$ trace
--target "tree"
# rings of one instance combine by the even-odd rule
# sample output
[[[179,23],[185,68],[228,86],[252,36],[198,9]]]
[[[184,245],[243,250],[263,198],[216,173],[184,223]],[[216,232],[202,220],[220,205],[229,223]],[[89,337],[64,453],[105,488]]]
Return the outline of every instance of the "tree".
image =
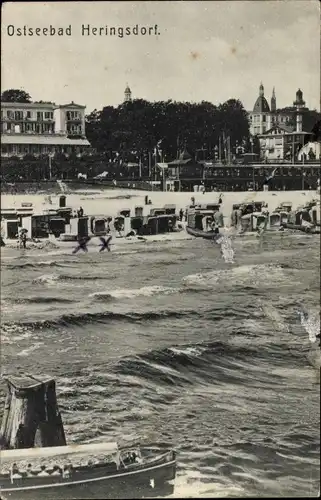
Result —
[[[171,161],[186,147],[192,156],[196,156],[198,150],[202,150],[209,159],[213,156],[215,147],[219,142],[219,138],[224,132],[226,137],[230,137],[231,147],[249,137],[249,125],[246,112],[241,102],[233,98],[217,107],[208,102],[197,103],[165,101],[149,102],[141,98],[120,105],[116,108],[108,106],[99,111],[95,110],[86,117],[86,123],[87,136],[93,147],[101,154],[105,154],[105,160],[114,164],[108,166],[108,170],[119,172],[123,169],[124,163],[142,161],[143,165],[147,166],[157,144],[161,144],[162,158],[166,161]],[[159,156],[153,160],[160,161]]]
[[[311,138],[313,142],[321,142],[321,120],[317,121],[312,129],[312,136]]]
[[[31,103],[31,97],[28,93],[23,90],[19,89],[8,89],[10,90],[5,90],[1,95],[1,101],[6,102]]]

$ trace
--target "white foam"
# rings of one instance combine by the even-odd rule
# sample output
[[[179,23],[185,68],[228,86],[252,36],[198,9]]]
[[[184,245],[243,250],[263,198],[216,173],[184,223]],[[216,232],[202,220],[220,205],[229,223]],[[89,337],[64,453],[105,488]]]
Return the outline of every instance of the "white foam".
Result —
[[[17,353],[17,356],[21,357],[25,357],[29,355],[32,352],[36,350],[42,345],[43,345],[43,342],[39,342],[35,344],[34,345],[27,348]]]
[[[313,343],[317,341],[316,335],[320,334],[320,317],[319,313],[316,313],[308,312],[307,316],[304,315],[303,312],[298,313],[300,314],[301,323],[304,328],[308,334],[310,342]]]
[[[38,277],[33,280],[35,283],[54,284],[59,280],[59,275],[55,274],[45,274]]]
[[[134,298],[138,296],[143,296],[147,297],[159,294],[166,295],[172,294],[177,292],[177,289],[173,288],[164,287],[162,286],[155,285],[151,286],[146,286],[141,288],[135,289],[119,289],[108,291],[96,292],[89,295],[89,297],[95,298],[96,297],[112,297],[117,299],[126,298]]]
[[[226,280],[233,280],[233,283],[237,285],[244,285],[247,283],[252,286],[258,286],[262,284],[266,286],[269,282],[274,285],[278,282],[284,280],[284,271],[278,266],[267,264],[254,264],[252,265],[248,265],[236,266],[230,269],[216,270],[205,273],[201,273],[185,276],[182,281],[184,285],[191,286],[211,287],[219,282],[222,282]]]
[[[179,347],[170,347],[169,350],[175,354],[179,355],[184,354],[182,355],[192,356],[196,357],[201,356],[205,349],[205,347],[197,346],[181,346]]]

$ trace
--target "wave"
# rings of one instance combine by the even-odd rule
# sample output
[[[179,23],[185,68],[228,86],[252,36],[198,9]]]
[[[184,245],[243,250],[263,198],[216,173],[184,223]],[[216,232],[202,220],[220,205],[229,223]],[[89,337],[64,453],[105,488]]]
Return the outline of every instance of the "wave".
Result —
[[[78,315],[63,315],[56,319],[48,320],[20,322],[16,324],[24,328],[35,330],[48,329],[72,326],[81,326],[90,323],[104,323],[112,321],[125,321],[133,323],[144,321],[156,321],[162,319],[169,318],[171,319],[192,316],[200,317],[199,313],[195,311],[176,311],[166,310],[164,311],[156,312],[134,313],[136,312],[124,313],[105,312],[93,313],[85,313]],[[10,329],[14,327],[15,323],[2,323],[1,327],[5,330],[9,327]]]
[[[83,326],[87,324],[108,324],[111,322],[120,322],[135,323],[177,319],[183,318],[187,318],[192,321],[194,319],[200,319],[204,321],[213,322],[220,321],[226,317],[226,313],[225,309],[215,311],[211,310],[201,312],[194,309],[178,310],[164,309],[166,310],[138,312],[127,312],[121,313],[109,311],[101,312],[86,312],[79,314],[70,314],[62,315],[54,319],[47,320],[19,322],[15,323],[2,323],[1,327],[5,330],[8,328],[12,328],[16,325],[30,330],[54,329],[63,327],[66,328],[76,326]],[[230,319],[250,319],[251,313],[243,310],[234,308],[229,310],[228,315]]]
[[[69,265],[60,261],[52,260],[48,260],[50,261],[41,261],[33,263],[29,262],[24,263],[6,264],[5,267],[12,270],[17,269],[23,269],[28,268],[35,269],[41,267],[59,267],[63,268],[65,267],[69,267]]]
[[[139,296],[149,297],[160,294],[163,295],[168,295],[176,293],[180,290],[173,288],[154,285],[152,286],[146,286],[141,288],[135,289],[120,289],[109,291],[104,291],[92,293],[88,296],[99,301],[106,301],[114,299],[131,298],[135,298]]]
[[[59,297],[37,296],[33,297],[11,298],[10,297],[10,302],[16,304],[46,304],[57,303],[66,304],[76,302],[72,299],[65,298]],[[7,299],[3,299],[6,301],[7,303]]]
[[[235,285],[244,285],[244,283],[251,282],[247,285],[256,288],[262,284],[267,287],[270,284],[276,285],[281,282],[284,282],[285,277],[283,269],[279,265],[265,264],[254,264],[252,265],[244,265],[222,270],[216,270],[205,273],[198,273],[185,276],[182,281],[184,285],[210,288],[219,282],[223,282],[229,280]]]
[[[27,348],[22,350],[17,353],[17,356],[22,357],[27,357],[33,352],[39,349],[43,344],[43,342],[37,342],[37,343]]]
[[[86,281],[107,280],[115,277],[116,276],[109,273],[105,275],[74,275],[52,274],[45,274],[34,278],[33,282],[36,283],[53,284],[58,281]]]
[[[244,382],[240,378],[240,361],[244,363],[244,372],[248,371],[247,366],[249,357],[252,365],[254,357],[258,355],[258,351],[254,348],[236,347],[223,342],[215,341],[213,342],[208,342],[175,346],[149,352],[121,360],[115,366],[113,371],[122,375],[138,377],[165,385],[191,385],[195,383],[195,376],[200,382],[200,378],[204,382],[225,383],[229,382],[238,383]]]

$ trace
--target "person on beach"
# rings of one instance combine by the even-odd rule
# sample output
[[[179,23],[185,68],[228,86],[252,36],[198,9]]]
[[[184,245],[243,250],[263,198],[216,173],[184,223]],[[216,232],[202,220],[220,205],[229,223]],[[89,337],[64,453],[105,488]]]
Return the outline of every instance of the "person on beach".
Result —
[[[276,171],[277,171],[278,167],[276,167],[270,174],[266,172],[265,174],[265,178],[263,182],[263,186],[269,186],[270,182],[271,184],[272,179],[274,179]]]
[[[183,209],[181,208],[179,212],[179,220],[182,221],[183,221],[183,217],[184,213]]]
[[[78,217],[83,217],[84,213],[84,211],[82,207],[80,207],[77,213]]]
[[[244,205],[240,205],[240,206],[236,211],[236,227],[240,226],[241,222],[241,219],[243,215],[244,209],[245,208]]]
[[[216,211],[214,214],[213,218],[215,222],[218,227],[224,227],[224,220],[223,213],[220,211]]]
[[[17,235],[16,236],[18,240],[18,247],[21,248],[26,248],[27,235],[27,231],[25,229],[21,228],[20,228]]]
[[[223,195],[224,194],[220,193],[218,203],[221,204],[222,204],[222,199]]]
[[[27,235],[26,231],[23,231],[21,237],[22,246],[25,250],[26,248]]]

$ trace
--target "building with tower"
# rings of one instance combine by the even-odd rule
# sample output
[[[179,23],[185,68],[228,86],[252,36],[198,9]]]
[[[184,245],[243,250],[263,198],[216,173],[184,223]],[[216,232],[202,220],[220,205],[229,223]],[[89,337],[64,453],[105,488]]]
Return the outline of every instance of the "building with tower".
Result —
[[[267,100],[264,95],[264,87],[261,82],[259,89],[259,95],[254,104],[253,111],[248,112],[250,124],[250,131],[251,135],[256,135],[265,133],[268,130],[276,123],[289,126],[293,119],[294,108],[277,109],[277,105],[275,89],[274,87],[272,93],[269,105]]]
[[[305,108],[305,102],[303,99],[303,94],[300,87],[296,93],[296,99],[293,103],[294,106],[296,110],[296,131],[298,132],[302,132],[302,111],[307,108]]]
[[[272,113],[276,112],[276,101],[275,88],[273,87],[272,95],[271,100],[271,111]]]
[[[131,90],[128,85],[128,83],[125,89],[124,96],[124,102],[128,102],[132,101],[132,94]]]
[[[270,120],[271,126],[269,129],[257,134],[260,142],[262,157],[267,160],[283,160],[288,159],[294,161],[297,157],[299,152],[307,142],[312,133],[303,131],[302,122],[302,113],[307,110],[301,89],[298,89],[295,100],[292,108],[285,108],[289,110],[289,118],[287,123],[280,123],[280,117],[288,116],[287,115],[271,109],[270,114],[271,118]],[[274,96],[272,93],[271,107],[272,109],[272,100]]]

